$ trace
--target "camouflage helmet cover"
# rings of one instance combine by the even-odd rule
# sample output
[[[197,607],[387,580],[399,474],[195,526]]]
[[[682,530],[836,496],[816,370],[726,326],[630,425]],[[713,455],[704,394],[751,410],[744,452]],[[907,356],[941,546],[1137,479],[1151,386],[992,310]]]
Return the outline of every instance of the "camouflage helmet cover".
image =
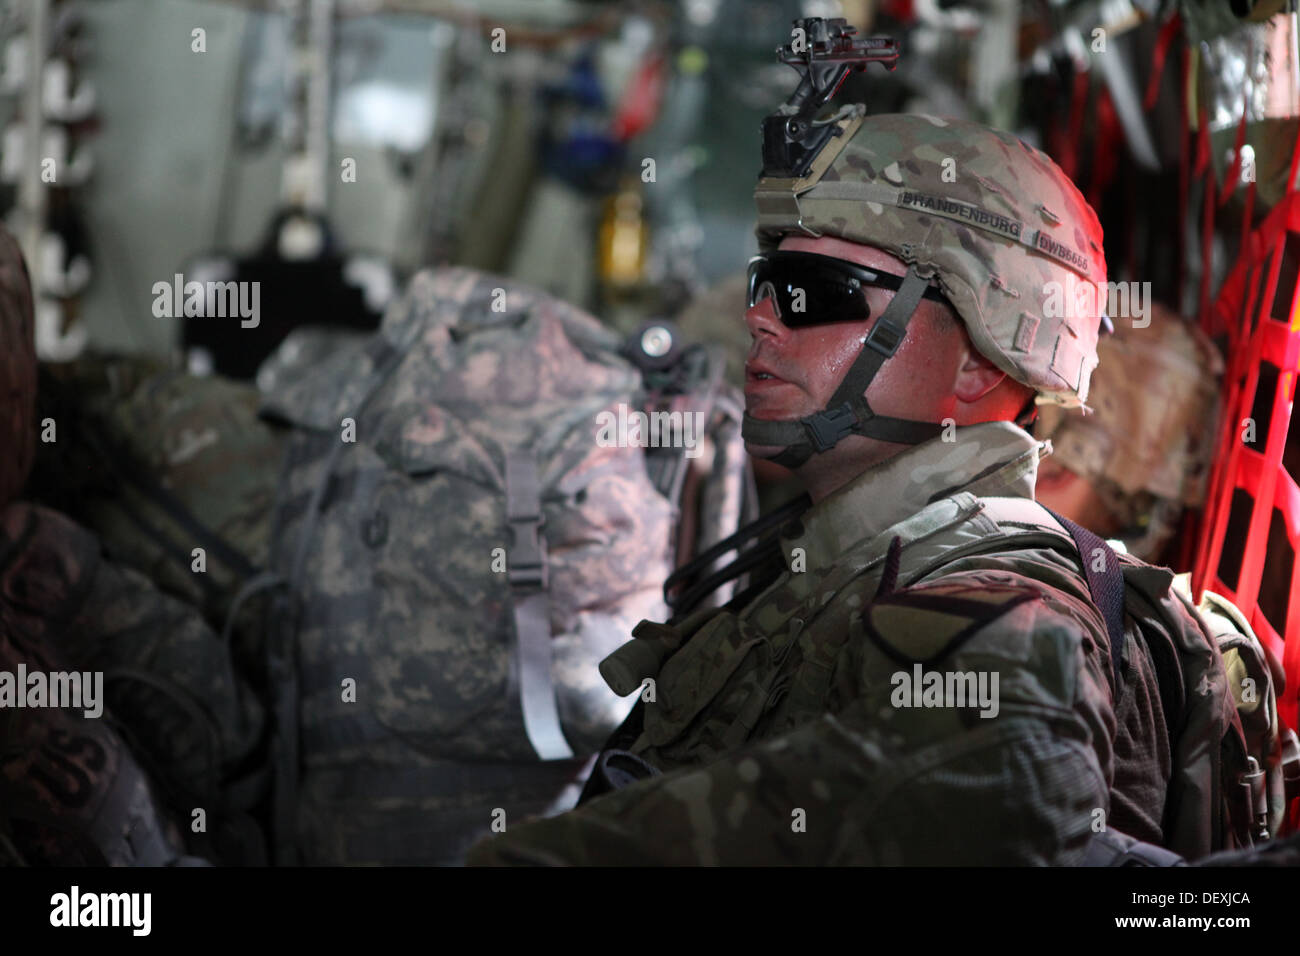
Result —
[[[1040,401],[1075,407],[1084,403],[1096,357],[1097,335],[1106,300],[1102,230],[1095,214],[1071,181],[1049,157],[1010,134],[968,121],[907,114],[861,115],[861,108],[848,107],[832,118],[842,129],[802,179],[760,178],[756,191],[759,249],[771,252],[787,234],[830,235],[883,249],[915,267],[919,274],[936,280],[961,317],[977,349],[1012,378],[1036,389]]]
[[[33,303],[27,270],[17,243],[4,227],[0,225],[0,506],[16,497],[26,480],[32,464],[35,445],[35,411],[37,368],[34,341]]]
[[[1218,380],[1225,368],[1214,343],[1196,326],[1160,303],[1151,303],[1148,316],[1116,316],[1115,334],[1103,336],[1099,344],[1100,363],[1094,378],[1092,415],[1045,408],[1039,422],[1038,437],[1052,439],[1055,457],[1073,472],[1104,484],[1108,498],[1127,498],[1144,493],[1185,506],[1203,502],[1214,448],[1219,398]],[[1127,509],[1117,500],[1107,501],[1116,514],[1125,518]]]

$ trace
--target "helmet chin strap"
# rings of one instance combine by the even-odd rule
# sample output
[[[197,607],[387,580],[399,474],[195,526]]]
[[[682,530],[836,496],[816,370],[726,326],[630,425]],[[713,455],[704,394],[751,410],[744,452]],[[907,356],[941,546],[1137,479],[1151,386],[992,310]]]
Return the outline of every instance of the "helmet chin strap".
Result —
[[[885,361],[894,355],[905,336],[907,327],[917,308],[928,283],[910,265],[901,286],[866,338],[862,350],[824,409],[806,417],[793,420],[763,420],[744,414],[742,429],[743,440],[756,445],[781,446],[785,449],[770,460],[787,467],[796,468],[805,463],[813,454],[828,451],[851,433],[890,442],[917,444],[938,436],[942,430],[941,424],[878,415],[870,407],[864,394]]]

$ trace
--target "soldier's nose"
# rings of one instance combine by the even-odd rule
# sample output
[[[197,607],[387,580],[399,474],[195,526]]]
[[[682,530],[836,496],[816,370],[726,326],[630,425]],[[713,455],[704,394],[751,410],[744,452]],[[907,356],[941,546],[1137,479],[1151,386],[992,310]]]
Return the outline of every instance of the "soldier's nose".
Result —
[[[776,300],[769,296],[763,298],[746,310],[745,319],[748,328],[752,336],[769,335],[776,337],[782,337],[789,334],[789,329],[780,320],[777,316]]]

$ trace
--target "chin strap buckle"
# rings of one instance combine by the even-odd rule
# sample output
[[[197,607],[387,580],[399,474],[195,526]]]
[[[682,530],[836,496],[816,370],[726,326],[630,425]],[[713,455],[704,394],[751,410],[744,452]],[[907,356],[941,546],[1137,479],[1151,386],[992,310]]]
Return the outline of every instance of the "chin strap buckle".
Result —
[[[846,402],[836,408],[824,410],[802,420],[815,451],[819,453],[829,450],[845,437],[852,433],[858,421],[850,403]]]
[[[890,321],[883,315],[877,322],[863,342],[864,346],[878,352],[887,359],[893,356],[902,342],[907,329]]]

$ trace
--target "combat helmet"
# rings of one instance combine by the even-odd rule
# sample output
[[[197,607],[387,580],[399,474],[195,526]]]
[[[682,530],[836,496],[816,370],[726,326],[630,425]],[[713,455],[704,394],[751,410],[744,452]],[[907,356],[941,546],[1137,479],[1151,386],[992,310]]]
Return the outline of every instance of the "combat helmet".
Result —
[[[1122,526],[1118,535],[1129,552],[1147,561],[1157,561],[1185,508],[1201,506],[1206,493],[1217,427],[1223,360],[1210,338],[1195,325],[1161,303],[1149,303],[1145,315],[1118,308],[1114,334],[1102,335],[1098,347],[1100,361],[1093,382],[1090,415],[1055,407],[1043,408],[1035,435],[1052,441],[1055,460],[1091,483],[1105,506]]]
[[[17,241],[0,225],[0,506],[16,497],[26,480],[32,464],[35,445],[35,409],[37,378],[37,362],[35,353],[33,306],[29,277]]]
[[[787,447],[775,461],[795,466],[853,433],[916,444],[940,433],[941,425],[876,416],[862,396],[877,370],[897,350],[921,296],[931,284],[940,288],[966,327],[975,348],[1009,376],[1035,390],[1038,402],[1075,407],[1086,401],[1106,299],[1102,231],[1096,215],[1064,172],[1046,155],[1015,136],[968,121],[910,114],[866,115],[862,105],[844,106],[828,117],[810,118],[810,103],[827,101],[844,77],[827,69],[847,72],[852,46],[879,43],[878,39],[850,40],[853,29],[829,20],[812,32],[803,58],[785,46],[780,58],[806,74],[798,91],[764,124],[764,167],[755,190],[759,252],[771,253],[785,235],[833,236],[886,250],[908,264],[907,277],[865,341],[863,350],[825,410],[797,421],[745,420],[745,438],[753,443]],[[821,143],[812,150],[804,145],[813,134]]]

